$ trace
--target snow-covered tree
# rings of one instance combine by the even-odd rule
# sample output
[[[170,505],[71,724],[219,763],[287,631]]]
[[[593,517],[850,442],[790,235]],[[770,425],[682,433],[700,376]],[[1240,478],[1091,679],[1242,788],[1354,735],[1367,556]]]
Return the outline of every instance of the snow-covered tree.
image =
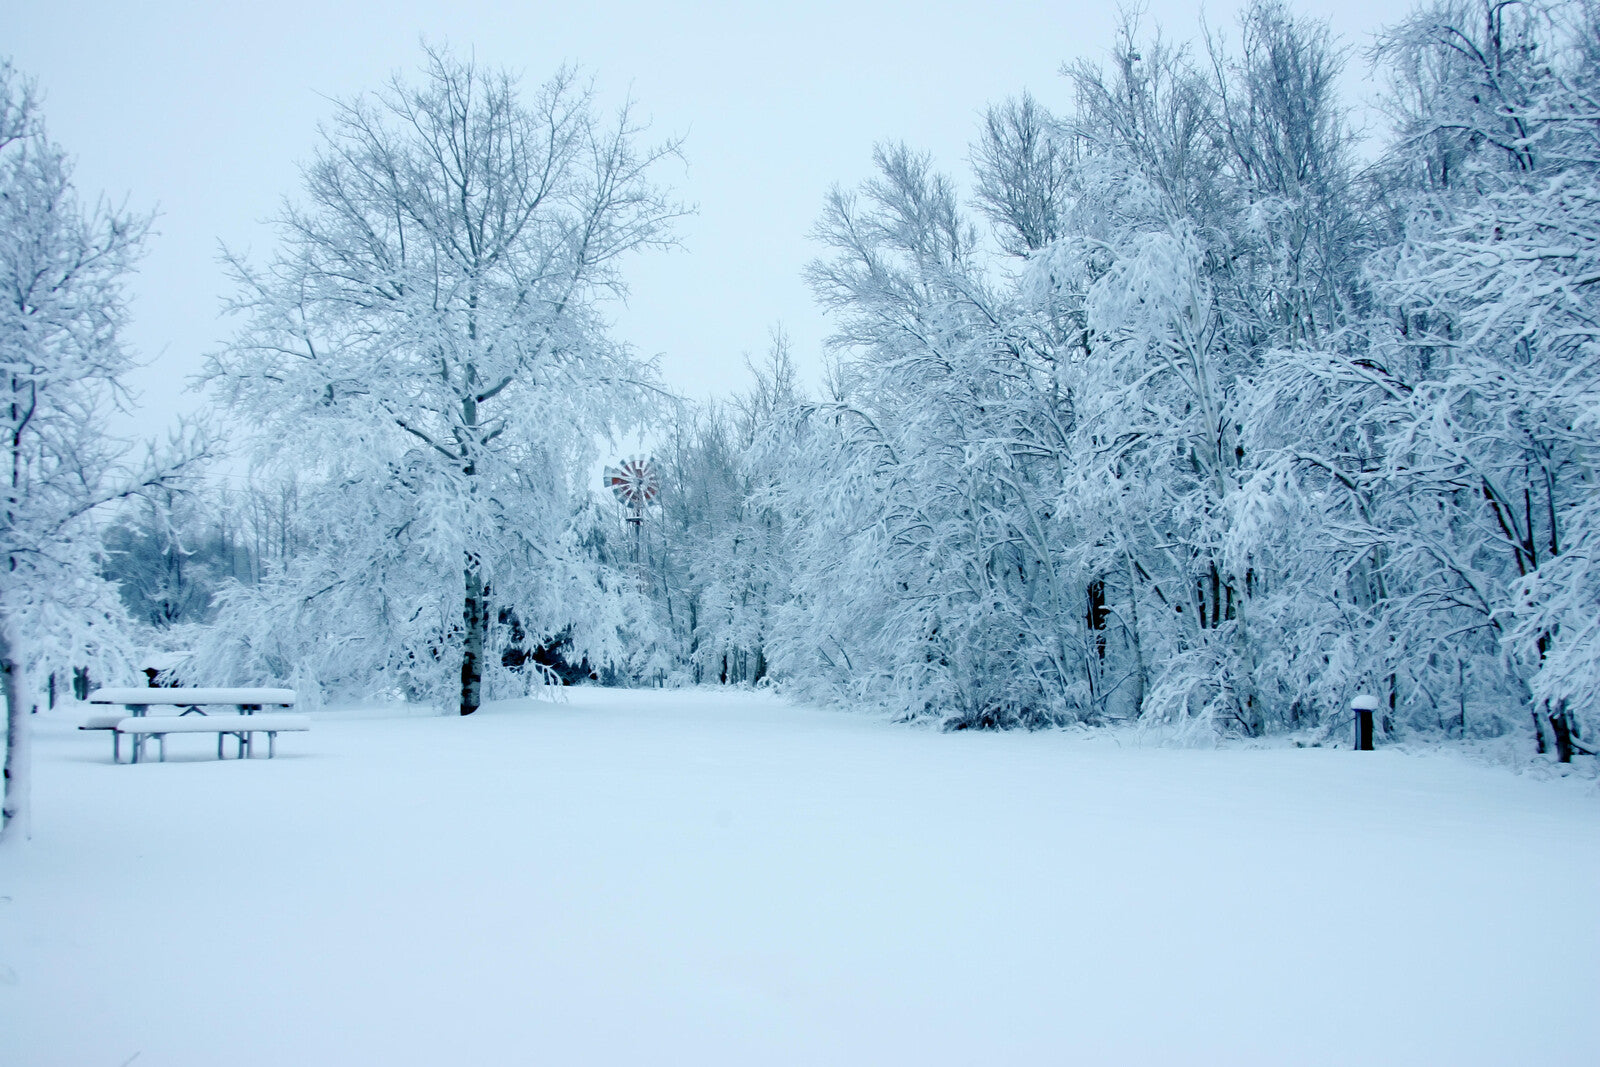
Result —
[[[1600,335],[1600,310],[1591,291],[1600,265],[1600,10],[1590,3],[1552,1],[1523,4],[1450,3],[1423,10],[1396,29],[1386,44],[1405,76],[1396,108],[1404,131],[1445,158],[1416,177],[1402,240],[1384,260],[1384,295],[1394,306],[1388,329],[1375,337],[1373,351],[1388,368],[1386,479],[1405,493],[1409,512],[1397,525],[1391,555],[1397,565],[1429,576],[1427,605],[1455,631],[1475,628],[1499,653],[1505,698],[1527,701],[1541,752],[1548,736],[1562,760],[1570,759],[1574,741],[1600,725],[1592,681],[1600,672],[1588,639],[1595,480],[1591,428],[1600,405],[1600,379],[1593,364]]]
[[[667,200],[652,176],[675,145],[643,147],[642,128],[625,105],[610,122],[599,117],[593,92],[565,69],[525,98],[516,79],[430,49],[419,82],[397,78],[381,92],[339,104],[304,175],[303,197],[278,218],[282,249],[265,268],[230,259],[240,287],[232,309],[247,320],[236,340],[213,360],[210,376],[224,399],[262,429],[262,453],[306,471],[300,503],[310,518],[305,552],[276,579],[228,600],[230,625],[258,646],[315,658],[345,680],[403,678],[408,689],[438,700],[453,686],[462,715],[477,709],[500,607],[513,608],[531,641],[583,622],[598,642],[604,617],[591,600],[608,586],[581,551],[574,516],[582,512],[597,439],[635,416],[638,400],[655,386],[652,370],[606,336],[600,305],[623,292],[622,265],[627,253],[670,241],[669,225],[680,209]],[[239,654],[239,670],[274,674],[295,666]]]
[[[698,680],[731,683],[758,683],[768,674],[773,613],[788,595],[787,530],[775,492],[780,466],[792,459],[787,434],[800,400],[786,338],[776,332],[764,363],[752,366],[754,386],[723,405],[713,405],[699,416],[688,448],[677,450],[679,493],[668,500],[667,520],[676,526],[676,542],[686,580],[680,593],[680,612],[686,609],[687,657],[691,674]]]
[[[3,377],[4,506],[0,521],[0,671],[8,713],[2,835],[24,835],[28,811],[29,716],[37,696],[29,676],[67,663],[116,662],[125,620],[115,589],[100,576],[99,538],[94,522],[98,508],[173,479],[199,452],[192,439],[176,461],[128,463],[126,445],[107,434],[106,422],[124,397],[118,380],[134,363],[120,336],[126,317],[123,284],[148,230],[149,219],[102,204],[86,208],[74,193],[69,160],[47,137],[31,85],[7,63],[0,63],[0,373]]]
[[[213,598],[221,583],[229,579],[250,579],[256,569],[254,557],[229,523],[233,517],[224,509],[210,507],[211,502],[199,492],[167,490],[149,493],[127,506],[102,536],[107,558],[103,568],[105,576],[118,585],[124,603],[132,617],[159,631],[207,622],[214,616]]]
[[[1042,723],[1086,713],[1087,702],[1075,694],[1081,648],[1072,641],[1077,588],[1059,567],[1055,499],[1071,412],[1054,331],[1017,307],[1015,285],[987,270],[980,232],[959,201],[954,184],[923,155],[892,144],[876,151],[878,176],[857,191],[832,193],[817,232],[829,252],[808,273],[821,301],[834,315],[839,361],[832,396],[807,408],[805,458],[817,471],[792,470],[788,491],[798,554],[795,601],[782,614],[777,661],[785,671],[817,674],[839,695],[869,693],[907,715],[937,714],[957,724]],[[1040,114],[1025,102],[990,118],[988,211],[1013,253],[1048,231],[1054,160],[1037,132]]]
[[[953,725],[1031,723],[1137,715],[1255,733],[1294,719],[1298,684],[1281,679],[1276,637],[1296,630],[1283,619],[1252,623],[1254,601],[1298,580],[1253,504],[1256,461],[1241,438],[1253,381],[1279,350],[1320,342],[1341,328],[1362,299],[1358,265],[1365,235],[1352,204],[1347,135],[1332,85],[1340,60],[1324,30],[1264,1],[1245,12],[1236,56],[1215,40],[1203,67],[1184,48],[1125,29],[1109,64],[1072,67],[1073,113],[1058,119],[1029,97],[991,108],[974,149],[977,206],[993,228],[984,235],[965,211],[954,184],[906,148],[879,149],[879,178],[830,198],[818,233],[831,253],[811,269],[812,283],[837,324],[840,396],[813,408],[809,430],[819,471],[790,485],[799,549],[795,603],[781,614],[779,668],[875,690],[908,715],[934,711]]]

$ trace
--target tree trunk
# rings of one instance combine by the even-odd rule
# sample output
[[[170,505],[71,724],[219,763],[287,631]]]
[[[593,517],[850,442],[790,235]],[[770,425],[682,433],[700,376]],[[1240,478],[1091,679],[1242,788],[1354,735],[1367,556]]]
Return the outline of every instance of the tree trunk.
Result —
[[[1128,570],[1129,614],[1131,625],[1128,629],[1134,660],[1134,686],[1131,702],[1134,720],[1142,716],[1143,702],[1147,686],[1146,667],[1143,655],[1138,608],[1138,573],[1131,553],[1125,552]]]
[[[1571,764],[1573,751],[1571,724],[1567,714],[1567,703],[1564,699],[1559,702],[1555,711],[1551,712],[1549,716],[1558,762]]]
[[[482,662],[486,640],[488,608],[486,591],[478,559],[469,553],[464,573],[465,590],[463,616],[464,627],[461,672],[460,714],[464,716],[473,713],[480,706]]]
[[[7,622],[0,621],[0,684],[3,688],[7,712],[3,802],[0,806],[0,843],[11,844],[29,837],[31,746],[31,729],[22,658]]]

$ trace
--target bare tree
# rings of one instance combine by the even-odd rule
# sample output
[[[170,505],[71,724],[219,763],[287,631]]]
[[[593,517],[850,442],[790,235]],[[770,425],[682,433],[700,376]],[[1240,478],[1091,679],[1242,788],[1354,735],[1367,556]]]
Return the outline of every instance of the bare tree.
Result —
[[[429,48],[418,84],[396,77],[383,91],[339,104],[304,175],[304,203],[286,207],[278,222],[283,248],[264,271],[232,257],[240,290],[233,309],[249,318],[238,339],[214,359],[211,372],[226,398],[265,423],[269,451],[295,441],[308,470],[339,456],[339,485],[355,468],[364,472],[364,489],[391,494],[393,525],[372,538],[321,546],[370,560],[403,543],[411,563],[429,561],[404,579],[376,578],[353,557],[340,561],[328,596],[350,581],[423,582],[435,601],[406,617],[429,619],[430,633],[410,655],[439,662],[446,647],[460,657],[459,710],[464,716],[477,709],[494,597],[557,554],[563,530],[556,506],[572,442],[601,433],[651,375],[604,335],[597,303],[624,290],[619,266],[627,252],[670,242],[669,225],[679,211],[649,177],[677,144],[640,148],[642,128],[625,105],[610,123],[598,119],[592,91],[563,69],[524,101],[515,78]],[[438,582],[457,582],[459,615],[438,617]],[[382,586],[384,596],[409,597],[416,590]]]
[[[148,230],[149,219],[101,205],[85,210],[74,195],[69,161],[46,136],[31,85],[7,63],[0,63],[0,380],[6,392],[0,407],[6,469],[4,505],[0,521],[0,669],[8,711],[2,838],[26,837],[29,789],[29,715],[35,696],[28,676],[51,656],[115,644],[121,612],[115,592],[99,575],[93,515],[104,504],[168,482],[203,451],[191,440],[176,462],[128,465],[125,444],[105,435],[105,418],[121,396],[119,376],[134,365],[119,336],[126,315],[121,285]]]

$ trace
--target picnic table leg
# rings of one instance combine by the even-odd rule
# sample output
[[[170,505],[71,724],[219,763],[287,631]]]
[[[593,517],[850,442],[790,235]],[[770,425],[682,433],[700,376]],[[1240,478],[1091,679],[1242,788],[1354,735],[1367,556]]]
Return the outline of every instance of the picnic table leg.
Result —
[[[113,742],[113,750],[114,764],[120,764],[120,741],[121,733],[114,726],[111,731]]]
[[[275,758],[275,741],[276,731],[268,731],[269,745],[269,759]]]
[[[143,741],[144,735],[136,733],[130,737],[131,753],[130,764],[138,764]]]

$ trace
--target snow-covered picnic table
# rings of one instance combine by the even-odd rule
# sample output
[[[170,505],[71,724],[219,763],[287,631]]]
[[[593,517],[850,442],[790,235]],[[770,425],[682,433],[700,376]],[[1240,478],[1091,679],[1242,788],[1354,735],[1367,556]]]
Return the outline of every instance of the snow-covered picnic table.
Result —
[[[275,756],[276,733],[310,730],[308,716],[276,713],[258,714],[263,707],[293,708],[297,698],[291,689],[246,687],[107,687],[91,692],[88,703],[104,705],[121,704],[128,714],[107,714],[91,716],[79,729],[111,731],[114,762],[120,763],[120,738],[125,734],[132,738],[131,762],[138,763],[146,740],[156,738],[164,762],[166,735],[173,733],[217,733],[219,760],[224,756],[224,738],[231,735],[237,739],[239,759],[252,753],[252,734],[266,732],[269,742],[269,759]],[[185,708],[179,715],[147,715],[152,706]],[[203,707],[233,706],[235,713],[207,715]]]
[[[230,687],[103,687],[89,694],[88,702],[94,704],[122,704],[134,716],[144,715],[148,708],[158,706],[182,707],[188,709],[181,714],[197,713],[205,714],[201,709],[207,706],[232,705],[241,713],[248,714],[267,706],[292,707],[296,702],[295,690],[283,688]]]
[[[232,714],[192,718],[177,716],[147,716],[122,718],[113,727],[114,761],[121,762],[117,739],[125,733],[132,738],[131,763],[138,763],[146,740],[153,738],[159,743],[161,761],[165,761],[165,740],[169,733],[217,733],[218,759],[224,758],[224,737],[231,736],[236,738],[238,759],[248,758],[253,752],[253,734],[266,733],[269,743],[268,759],[275,757],[275,739],[278,732],[299,732],[310,730],[309,716],[295,714]]]

